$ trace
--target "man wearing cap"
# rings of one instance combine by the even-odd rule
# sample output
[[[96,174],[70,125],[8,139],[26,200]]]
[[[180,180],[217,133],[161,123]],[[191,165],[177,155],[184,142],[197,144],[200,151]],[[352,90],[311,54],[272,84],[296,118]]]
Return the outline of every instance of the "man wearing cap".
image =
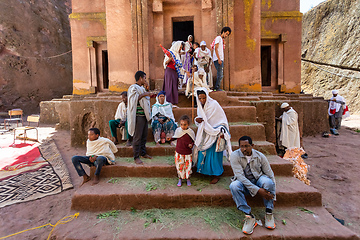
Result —
[[[282,120],[281,129],[280,141],[282,146],[289,148],[295,147],[300,148],[300,135],[298,123],[298,115],[296,111],[291,107],[290,107],[288,103],[283,103],[280,108],[284,111],[280,118]]]
[[[200,47],[195,50],[195,52],[194,56],[196,60],[196,64],[199,70],[201,68],[205,70],[206,74],[205,79],[207,81],[207,85],[211,88],[213,87],[213,83],[211,67],[211,51],[206,46],[206,42],[201,40]]]
[[[337,90],[333,90],[332,92],[333,96],[329,101],[329,107],[328,111],[329,117],[330,131],[335,135],[339,135],[338,131],[336,130],[340,129],[342,119],[343,111],[343,106],[345,106],[345,99],[337,93],[339,93],[339,91]]]

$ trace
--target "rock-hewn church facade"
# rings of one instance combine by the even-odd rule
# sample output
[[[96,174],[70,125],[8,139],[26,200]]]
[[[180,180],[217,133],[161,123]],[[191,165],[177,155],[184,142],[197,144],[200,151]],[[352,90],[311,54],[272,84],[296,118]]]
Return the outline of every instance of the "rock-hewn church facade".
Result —
[[[134,73],[138,70],[145,71],[152,87],[160,85],[164,75],[163,62],[164,54],[159,44],[169,49],[173,40],[187,40],[187,35],[192,34],[197,42],[205,40],[209,49],[214,38],[219,35],[222,27],[227,26],[231,27],[232,33],[226,41],[223,89],[233,91],[253,91],[258,92],[265,91],[295,93],[299,93],[301,89],[301,37],[302,15],[299,11],[300,0],[141,0],[72,0],[72,13],[69,17],[71,25],[73,58],[73,93],[82,95],[99,92],[110,91],[125,91],[134,81]]]

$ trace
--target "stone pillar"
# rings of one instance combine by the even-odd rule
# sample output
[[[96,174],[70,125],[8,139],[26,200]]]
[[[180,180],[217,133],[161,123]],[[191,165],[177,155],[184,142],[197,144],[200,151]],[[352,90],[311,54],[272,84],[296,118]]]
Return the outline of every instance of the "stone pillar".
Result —
[[[148,11],[148,0],[107,0],[106,3],[107,29],[107,41],[109,64],[109,90],[121,92],[127,90],[129,86],[135,82],[134,75],[136,71],[141,70],[147,72],[149,71],[148,52],[148,27],[147,23]]]
[[[260,52],[261,46],[261,4],[260,0],[244,0],[240,1],[237,1],[233,9],[234,22],[232,27],[233,32],[230,38],[230,45],[231,49],[229,49],[230,61],[230,90],[237,91],[254,91],[261,92],[261,56]]]

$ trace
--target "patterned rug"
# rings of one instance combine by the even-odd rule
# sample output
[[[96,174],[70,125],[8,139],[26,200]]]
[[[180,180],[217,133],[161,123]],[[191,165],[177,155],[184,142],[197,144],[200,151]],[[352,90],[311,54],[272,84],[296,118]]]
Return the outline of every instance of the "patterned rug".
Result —
[[[52,139],[46,139],[40,146],[36,143],[30,144],[25,144],[25,143],[7,146],[1,146],[1,155],[3,158],[0,164],[0,208],[9,205],[37,199],[50,195],[56,194],[73,187],[67,168],[54,142]]]

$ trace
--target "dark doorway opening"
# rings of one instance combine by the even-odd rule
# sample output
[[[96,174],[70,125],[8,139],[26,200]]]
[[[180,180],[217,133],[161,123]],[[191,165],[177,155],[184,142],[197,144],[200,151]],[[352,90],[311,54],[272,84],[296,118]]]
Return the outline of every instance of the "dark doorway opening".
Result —
[[[102,57],[103,73],[103,87],[104,89],[108,89],[109,85],[109,76],[108,59],[108,54],[107,50],[102,50]]]
[[[271,86],[271,46],[262,46],[261,49],[261,72],[262,86]]]
[[[194,36],[194,22],[192,21],[174,21],[173,19],[173,41],[187,41],[188,36],[190,35]]]

